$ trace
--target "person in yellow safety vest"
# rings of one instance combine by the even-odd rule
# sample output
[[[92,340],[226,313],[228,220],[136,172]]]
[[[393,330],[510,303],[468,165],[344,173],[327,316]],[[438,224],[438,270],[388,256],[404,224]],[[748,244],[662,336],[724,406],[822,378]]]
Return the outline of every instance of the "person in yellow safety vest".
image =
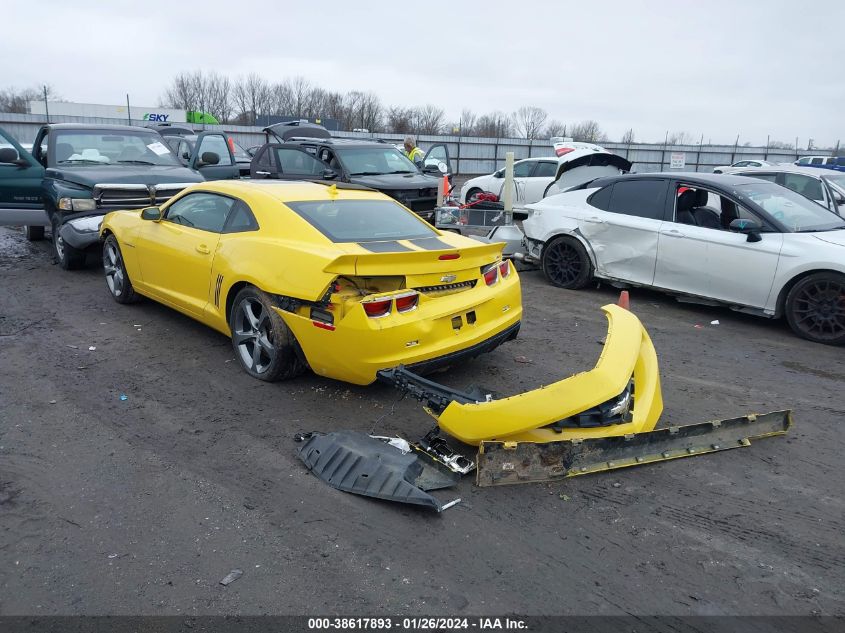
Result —
[[[422,166],[425,154],[420,148],[416,146],[415,136],[409,135],[405,137],[404,142],[405,154],[408,159],[416,165],[421,168]]]

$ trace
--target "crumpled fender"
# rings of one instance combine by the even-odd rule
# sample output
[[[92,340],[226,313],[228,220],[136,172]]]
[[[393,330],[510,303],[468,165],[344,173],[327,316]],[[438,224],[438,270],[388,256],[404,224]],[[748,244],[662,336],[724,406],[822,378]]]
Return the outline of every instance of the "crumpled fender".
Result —
[[[542,442],[614,436],[650,431],[655,427],[663,408],[656,351],[646,331],[637,317],[625,308],[610,304],[602,308],[608,320],[608,332],[602,353],[594,369],[580,373],[538,389],[501,399],[472,403],[451,402],[437,418],[440,427],[454,437],[468,444],[476,445],[485,440]],[[584,411],[619,396],[633,377],[635,386],[632,422],[589,428],[566,428],[560,431],[544,427]]]

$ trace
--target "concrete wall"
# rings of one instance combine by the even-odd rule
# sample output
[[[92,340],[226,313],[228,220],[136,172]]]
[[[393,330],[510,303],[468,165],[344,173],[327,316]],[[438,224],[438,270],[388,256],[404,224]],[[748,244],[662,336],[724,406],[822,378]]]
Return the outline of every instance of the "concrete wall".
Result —
[[[762,159],[774,162],[792,162],[803,155],[827,155],[826,151],[776,150],[763,147],[741,147],[714,145],[671,145],[634,143],[629,145],[620,143],[607,142],[602,144],[607,149],[624,157],[634,164],[633,170],[639,172],[671,170],[672,154],[683,154],[684,168],[676,171],[697,171],[712,172],[713,166],[728,165],[743,159]],[[457,173],[468,175],[490,173],[504,166],[505,153],[513,151],[517,160],[530,157],[554,156],[549,140],[529,141],[525,139],[487,138],[448,136],[423,136],[418,137],[418,146],[426,149],[435,143],[446,143]],[[45,121],[44,115],[0,113],[0,126],[22,142],[32,142],[39,128]],[[187,125],[199,131],[204,129],[224,131],[244,147],[259,145],[265,141],[260,127],[228,125]],[[52,123],[128,124],[127,119],[109,119],[50,115]],[[405,137],[401,134],[374,133],[332,132],[337,137],[382,139],[400,145]],[[131,121],[136,125],[144,125],[143,121]]]

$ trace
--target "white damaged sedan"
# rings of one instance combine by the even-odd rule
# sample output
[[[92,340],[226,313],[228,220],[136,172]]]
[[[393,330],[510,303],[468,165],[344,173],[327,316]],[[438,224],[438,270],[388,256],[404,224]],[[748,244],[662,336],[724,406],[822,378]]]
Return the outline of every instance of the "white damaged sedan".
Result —
[[[795,334],[818,343],[845,345],[845,220],[827,209],[780,185],[748,177],[691,173],[655,173],[600,178],[574,191],[565,192],[528,206],[532,213],[523,223],[528,260],[537,260],[550,283],[565,288],[584,288],[593,278],[637,286],[650,287],[704,302],[718,302],[737,310],[774,318],[784,315]]]

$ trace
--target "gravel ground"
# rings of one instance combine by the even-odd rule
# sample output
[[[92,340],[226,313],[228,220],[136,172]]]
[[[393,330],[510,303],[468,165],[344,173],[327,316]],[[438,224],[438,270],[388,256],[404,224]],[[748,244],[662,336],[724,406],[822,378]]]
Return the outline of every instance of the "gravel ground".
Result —
[[[289,383],[264,384],[240,371],[227,338],[151,301],[123,307],[110,299],[98,265],[70,274],[53,266],[47,242],[28,244],[15,229],[0,230],[0,614],[504,614],[845,614],[842,470],[845,465],[842,418],[845,414],[843,350],[797,340],[784,325],[713,308],[684,305],[656,293],[632,291],[632,307],[650,332],[658,351],[666,407],[661,426],[793,407],[797,424],[786,438],[767,439],[745,449],[549,484],[477,489],[468,478],[441,498],[460,496],[463,502],[441,514],[337,492],[307,473],[295,455],[294,432],[306,430],[362,429],[417,438],[431,425],[420,406],[384,386],[356,387],[308,375]],[[439,378],[458,388],[477,382],[505,393],[516,393],[590,367],[598,357],[606,326],[598,307],[617,298],[609,287],[572,292],[551,288],[536,270],[523,272],[525,319],[520,338]],[[218,582],[234,567],[244,576],[226,588]]]

